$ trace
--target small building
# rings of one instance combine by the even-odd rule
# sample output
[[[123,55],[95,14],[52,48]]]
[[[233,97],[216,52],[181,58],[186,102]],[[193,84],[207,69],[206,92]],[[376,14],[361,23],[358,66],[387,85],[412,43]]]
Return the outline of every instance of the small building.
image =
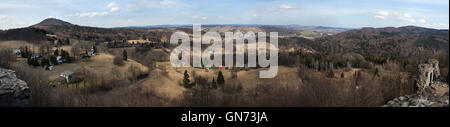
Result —
[[[32,54],[32,58],[40,58],[41,56],[41,55],[37,53],[33,53],[35,54]]]
[[[71,83],[73,79],[73,74],[75,73],[71,71],[65,71],[61,73],[60,76],[64,78],[67,83]]]
[[[63,58],[61,56],[57,56],[56,59],[58,63],[59,64],[65,62],[65,59],[61,59]]]
[[[90,49],[92,50],[90,51],[92,56],[95,56],[96,54],[95,50],[94,49]]]
[[[58,64],[64,63],[66,61],[63,59],[59,59],[61,60],[57,60]]]
[[[80,58],[85,58],[89,57],[89,55],[85,53],[81,53],[83,54],[80,54]]]
[[[13,52],[14,55],[20,55],[21,54],[21,50],[19,49],[14,49]]]

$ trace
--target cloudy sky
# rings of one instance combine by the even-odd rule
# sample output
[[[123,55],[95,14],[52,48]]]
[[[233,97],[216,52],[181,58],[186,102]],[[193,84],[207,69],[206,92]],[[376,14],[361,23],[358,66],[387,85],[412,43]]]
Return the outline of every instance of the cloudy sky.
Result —
[[[322,26],[345,27],[351,28],[368,27],[404,26],[411,25],[441,29],[449,29],[449,0],[328,0],[111,0],[0,0],[0,29],[8,29],[29,26],[50,17],[61,19],[76,24],[88,26],[108,27],[137,26],[168,24],[191,24],[196,23],[207,24],[292,24]]]

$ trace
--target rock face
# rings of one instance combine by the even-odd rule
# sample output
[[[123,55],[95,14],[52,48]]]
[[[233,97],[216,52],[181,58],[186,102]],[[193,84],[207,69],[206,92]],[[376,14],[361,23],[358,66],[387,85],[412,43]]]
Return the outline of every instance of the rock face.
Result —
[[[28,85],[23,81],[17,78],[14,71],[6,69],[0,68],[0,107],[22,107],[31,106],[30,103],[29,99],[30,91]]]
[[[382,107],[449,107],[449,93],[448,85],[444,83],[440,82],[435,82],[432,86],[428,87],[420,94],[416,94],[401,96],[392,100],[388,102]]]

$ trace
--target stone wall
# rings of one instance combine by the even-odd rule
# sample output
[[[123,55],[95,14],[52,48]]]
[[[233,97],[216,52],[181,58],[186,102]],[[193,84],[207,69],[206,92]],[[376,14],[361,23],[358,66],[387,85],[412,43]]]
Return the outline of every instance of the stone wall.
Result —
[[[438,79],[439,79],[440,74],[439,67],[439,63],[437,60],[433,59],[429,59],[425,64],[420,64],[417,69],[417,73],[415,83],[416,92],[422,92],[425,88],[430,86],[432,83]]]
[[[29,95],[30,95],[30,91],[28,85],[23,81],[17,78],[14,71],[6,69],[0,68],[0,107],[23,107],[30,106]]]

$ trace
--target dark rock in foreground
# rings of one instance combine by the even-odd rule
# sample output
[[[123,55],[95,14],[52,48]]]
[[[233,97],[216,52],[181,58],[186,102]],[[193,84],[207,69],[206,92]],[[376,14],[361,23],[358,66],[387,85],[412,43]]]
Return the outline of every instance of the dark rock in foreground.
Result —
[[[23,81],[17,78],[14,71],[6,69],[0,68],[0,107],[22,107],[31,106],[29,101],[30,91],[28,85]]]
[[[387,102],[388,103],[382,106],[384,107],[449,107],[449,93],[448,84],[446,84],[442,82],[434,82],[432,85],[420,93],[409,95],[401,96]]]

